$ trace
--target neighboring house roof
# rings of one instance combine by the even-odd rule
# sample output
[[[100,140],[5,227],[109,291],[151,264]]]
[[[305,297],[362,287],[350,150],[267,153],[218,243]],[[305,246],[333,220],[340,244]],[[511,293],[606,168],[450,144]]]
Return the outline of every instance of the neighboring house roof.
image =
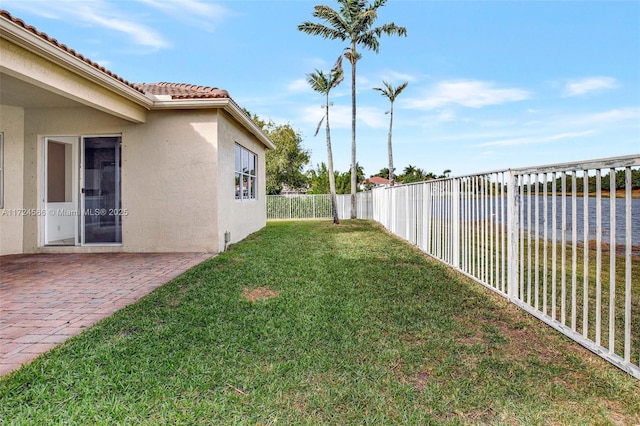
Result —
[[[372,176],[363,183],[368,183],[376,185],[386,185],[390,183],[391,182],[387,179],[382,177],[376,176]]]

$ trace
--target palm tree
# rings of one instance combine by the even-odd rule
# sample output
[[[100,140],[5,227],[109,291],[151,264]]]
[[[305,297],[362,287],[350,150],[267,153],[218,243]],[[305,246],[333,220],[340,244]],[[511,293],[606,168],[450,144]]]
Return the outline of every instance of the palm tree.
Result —
[[[420,169],[410,164],[404,169],[402,176],[400,177],[402,182],[405,183],[410,183],[415,181],[416,174]]]
[[[337,211],[336,187],[331,144],[329,117],[329,94],[332,88],[336,87],[343,79],[343,72],[341,64],[341,56],[330,73],[326,74],[316,69],[313,73],[307,75],[307,81],[313,90],[325,95],[325,113],[318,125],[314,136],[317,135],[324,120],[326,122],[326,129],[327,159],[333,219],[334,224],[339,224],[339,220]]]
[[[401,178],[403,183],[410,183],[419,182],[430,179],[436,177],[431,173],[426,173],[423,169],[413,166],[409,164],[404,170],[403,174]]]
[[[345,56],[351,64],[352,73],[351,77],[352,101],[352,137],[351,160],[351,218],[356,218],[356,191],[357,181],[356,158],[356,62],[361,56],[357,51],[358,46],[371,50],[378,54],[379,48],[379,38],[382,34],[406,36],[406,28],[397,26],[393,23],[385,24],[378,27],[373,27],[377,17],[377,10],[386,4],[387,0],[374,0],[372,4],[365,0],[337,0],[340,6],[339,10],[337,11],[326,5],[315,6],[312,16],[319,19],[327,24],[307,21],[298,26],[299,30],[311,35],[319,35],[325,38],[350,42],[350,46],[345,49]]]
[[[389,169],[387,168],[382,168],[376,176],[382,177],[388,179],[389,177]]]
[[[394,88],[390,83],[383,81],[384,88],[376,87],[373,89],[380,91],[383,96],[387,97],[390,101],[390,111],[388,112],[390,116],[390,121],[388,137],[388,159],[389,163],[388,167],[390,172],[389,174],[390,186],[394,186],[395,180],[395,176],[393,164],[392,141],[393,113],[393,108],[395,100],[403,90],[407,87],[408,83],[406,81],[397,87]]]

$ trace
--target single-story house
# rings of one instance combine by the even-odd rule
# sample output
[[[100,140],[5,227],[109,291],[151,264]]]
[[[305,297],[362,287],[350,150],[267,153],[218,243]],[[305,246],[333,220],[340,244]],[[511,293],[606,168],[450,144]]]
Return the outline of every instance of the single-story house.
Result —
[[[364,180],[361,184],[361,189],[363,190],[367,190],[371,189],[375,187],[382,187],[389,186],[390,182],[389,179],[384,178],[379,176],[372,176],[369,178]]]
[[[132,84],[5,11],[0,11],[0,255],[24,253],[135,252],[218,252],[266,225],[265,152],[275,146],[225,91],[216,88],[170,83]]]

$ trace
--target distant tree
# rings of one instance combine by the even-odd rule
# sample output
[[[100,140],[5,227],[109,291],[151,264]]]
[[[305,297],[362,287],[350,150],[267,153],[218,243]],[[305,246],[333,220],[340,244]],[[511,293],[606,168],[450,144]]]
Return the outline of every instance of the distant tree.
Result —
[[[626,170],[617,170],[616,173],[616,188],[621,189],[626,188]],[[640,169],[631,169],[631,189],[640,189]]]
[[[324,74],[323,72],[316,69],[315,72],[307,75],[307,81],[313,90],[322,94],[325,96],[325,113],[323,117],[320,121],[316,130],[315,135],[319,132],[321,126],[324,120],[326,124],[326,135],[327,157],[329,184],[329,189],[331,197],[333,220],[334,224],[339,224],[336,195],[336,187],[333,163],[329,117],[329,110],[330,106],[329,99],[330,90],[339,85],[343,78],[343,72],[341,64],[343,58],[339,57],[334,67],[329,74]]]
[[[339,194],[349,194],[351,186],[350,185],[350,172],[341,172],[343,173],[338,172],[336,175],[336,182],[337,190]]]
[[[409,183],[419,182],[437,178],[432,172],[426,173],[423,169],[413,166],[409,164],[404,170],[402,175],[397,178],[406,184]]]
[[[309,171],[309,179],[311,186],[310,190],[307,192],[310,194],[326,194],[330,193],[330,182],[331,176],[329,173],[327,165],[323,162],[315,168]],[[333,179],[335,183],[337,194],[348,194],[350,189],[349,182],[349,172],[342,173],[338,171],[334,171],[333,175]]]
[[[307,193],[310,194],[330,194],[330,181],[328,169],[326,163],[323,162],[314,169],[309,170],[308,175],[310,187]],[[334,172],[334,183],[336,178],[336,172]]]
[[[448,178],[451,173],[451,170],[449,169],[445,169],[440,176],[437,177],[440,178]]]
[[[323,162],[314,169],[312,169],[308,172],[308,176],[311,187],[308,192],[310,194],[328,194],[330,190],[329,185],[329,174],[327,165]],[[349,194],[351,189],[350,178],[350,172],[344,172],[334,171],[334,177],[336,184],[336,190],[337,194]],[[361,166],[357,165],[358,178],[358,182],[364,181],[364,172]]]
[[[398,177],[401,182],[405,183],[414,182],[417,180],[412,180],[410,177],[415,176],[417,168],[416,167],[409,164],[403,171],[402,175]]]
[[[365,0],[336,0],[341,7],[337,11],[326,5],[315,5],[312,15],[325,23],[319,23],[307,21],[298,26],[298,30],[311,35],[317,35],[333,40],[350,41],[350,46],[345,49],[345,56],[351,64],[352,114],[351,182],[351,219],[356,218],[357,165],[356,156],[356,64],[361,56],[357,51],[358,46],[379,53],[379,38],[382,34],[406,36],[406,28],[397,26],[393,23],[385,24],[378,27],[373,27],[377,18],[377,10],[386,4],[387,0],[376,0],[371,4]]]
[[[392,135],[393,124],[394,104],[396,99],[408,85],[407,81],[396,87],[394,87],[389,83],[383,80],[383,87],[374,87],[374,90],[380,91],[382,95],[388,98],[390,102],[390,110],[388,111],[390,118],[388,137],[388,170],[391,171],[389,179],[390,181],[389,185],[394,187],[395,181],[395,176],[393,162]]]
[[[365,176],[363,167],[358,163],[356,163],[356,191],[361,191],[360,186],[359,184],[365,180]],[[350,188],[351,186],[351,181],[349,186]]]
[[[382,168],[379,173],[373,176],[375,176],[382,177],[386,179],[389,179],[389,169],[387,168]]]
[[[272,140],[276,146],[276,150],[267,150],[265,159],[266,163],[266,193],[270,195],[276,195],[281,193],[284,185],[292,189],[300,190],[306,188],[309,184],[308,179],[303,170],[309,163],[310,159],[310,152],[302,146],[302,138],[300,134],[295,132],[290,124],[284,124],[278,125],[271,121],[266,122],[255,115],[248,114],[252,119],[265,133]]]

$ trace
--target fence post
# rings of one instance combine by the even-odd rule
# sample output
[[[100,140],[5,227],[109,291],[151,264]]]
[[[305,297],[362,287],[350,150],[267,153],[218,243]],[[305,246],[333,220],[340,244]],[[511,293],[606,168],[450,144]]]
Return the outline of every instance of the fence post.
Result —
[[[452,181],[451,193],[452,201],[452,210],[451,214],[452,228],[451,232],[452,254],[452,263],[455,268],[460,268],[460,183],[458,178],[454,178]]]
[[[519,203],[518,192],[516,188],[517,184],[517,175],[513,170],[509,170],[507,184],[507,295],[512,302],[517,296],[518,292],[518,257],[519,207]]]

